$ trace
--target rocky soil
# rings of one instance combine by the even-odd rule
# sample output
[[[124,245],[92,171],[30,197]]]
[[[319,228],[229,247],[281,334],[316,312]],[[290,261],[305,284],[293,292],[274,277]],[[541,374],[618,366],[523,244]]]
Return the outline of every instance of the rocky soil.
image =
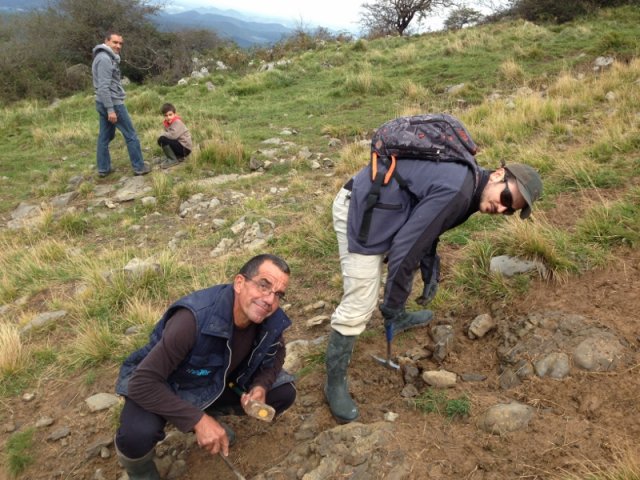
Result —
[[[388,370],[372,361],[371,354],[385,354],[381,319],[376,315],[369,326],[372,333],[360,337],[349,372],[351,390],[362,410],[359,422],[338,427],[323,400],[324,365],[309,365],[314,353],[323,352],[329,328],[327,320],[338,298],[312,304],[295,295],[287,309],[295,324],[288,335],[291,370],[307,367],[298,382],[298,400],[292,409],[272,424],[241,417],[227,418],[239,437],[229,459],[245,477],[264,480],[299,479],[547,479],[604,468],[638,452],[640,381],[640,330],[638,322],[640,307],[640,252],[630,250],[616,254],[621,259],[603,270],[589,272],[559,284],[536,280],[527,294],[508,305],[454,315],[439,312],[431,326],[398,335],[393,345],[403,371]],[[117,401],[112,396],[116,368],[103,369],[89,386],[82,375],[45,381],[14,398],[2,399],[0,443],[4,444],[13,432],[35,426],[35,461],[19,479],[126,479],[115,459],[112,440],[116,423]],[[209,479],[237,479],[224,462],[199,450],[192,437],[169,429],[169,438],[158,447],[160,469],[166,478]],[[469,398],[470,415],[450,419],[444,413],[424,413],[414,407],[414,399],[430,388],[452,398]],[[236,247],[251,244],[253,248],[270,235],[275,226],[267,219],[256,224],[238,223]],[[185,217],[214,206],[208,198],[197,198],[179,210]],[[105,190],[106,199],[92,207],[109,209],[118,189]],[[455,251],[443,251],[443,269],[455,261]],[[165,241],[180,243],[179,233],[166,235]]]

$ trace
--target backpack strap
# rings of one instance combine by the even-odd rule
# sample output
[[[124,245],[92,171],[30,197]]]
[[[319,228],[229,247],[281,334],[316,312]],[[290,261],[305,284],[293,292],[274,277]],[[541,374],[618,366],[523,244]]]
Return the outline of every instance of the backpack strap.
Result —
[[[372,185],[366,199],[362,224],[358,236],[358,241],[362,243],[366,243],[368,236],[372,219],[373,209],[378,202],[380,194],[381,187],[387,184],[391,177],[388,170],[387,174],[388,180],[383,173],[378,171],[377,164],[378,157],[377,153],[372,152],[371,156],[372,168]]]
[[[381,188],[389,183],[393,177],[401,188],[407,190],[407,182],[396,172],[397,159],[395,155],[388,157],[379,157],[375,151],[371,153],[372,171],[372,183],[371,188],[367,196],[364,210],[363,219],[358,236],[358,241],[362,243],[366,243],[371,225],[373,210],[379,200]],[[386,175],[378,171],[378,159],[387,166],[387,170]],[[387,162],[386,158],[391,158]]]

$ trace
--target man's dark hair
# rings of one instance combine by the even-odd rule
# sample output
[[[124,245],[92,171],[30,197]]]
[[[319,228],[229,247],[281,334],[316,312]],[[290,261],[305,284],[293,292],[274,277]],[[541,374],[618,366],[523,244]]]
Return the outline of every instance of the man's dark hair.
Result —
[[[170,103],[164,103],[161,108],[161,111],[163,115],[170,111],[174,113],[175,114],[176,113],[176,109],[174,105]]]
[[[286,262],[278,256],[270,254],[261,254],[252,258],[240,269],[239,274],[244,276],[247,278],[253,278],[258,272],[261,265],[266,261],[270,261],[284,273],[290,276],[290,268]]]
[[[110,30],[106,31],[104,39],[106,41],[110,40],[113,35],[122,36],[120,32],[118,30],[112,29],[108,29]]]

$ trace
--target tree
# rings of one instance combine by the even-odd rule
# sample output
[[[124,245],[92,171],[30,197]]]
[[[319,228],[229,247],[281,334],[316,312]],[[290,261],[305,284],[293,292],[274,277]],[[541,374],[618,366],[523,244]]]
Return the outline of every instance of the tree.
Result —
[[[372,3],[366,3],[361,5],[363,12],[360,18],[360,23],[365,33],[371,37],[396,34],[402,36],[407,30],[412,21],[415,19],[419,22],[426,17],[428,13],[437,8],[445,8],[453,5],[453,0],[379,0]]]
[[[462,6],[451,11],[444,23],[445,30],[455,30],[462,29],[463,27],[476,24],[482,20],[483,16],[480,12],[472,8]]]

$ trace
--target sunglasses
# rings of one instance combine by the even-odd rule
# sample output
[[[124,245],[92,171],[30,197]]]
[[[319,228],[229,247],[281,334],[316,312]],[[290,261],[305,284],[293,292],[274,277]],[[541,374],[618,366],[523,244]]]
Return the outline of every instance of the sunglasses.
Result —
[[[502,215],[513,215],[516,211],[513,207],[513,196],[509,188],[508,182],[508,178],[506,175],[504,179],[505,186],[504,190],[500,194],[500,204],[506,208]]]

